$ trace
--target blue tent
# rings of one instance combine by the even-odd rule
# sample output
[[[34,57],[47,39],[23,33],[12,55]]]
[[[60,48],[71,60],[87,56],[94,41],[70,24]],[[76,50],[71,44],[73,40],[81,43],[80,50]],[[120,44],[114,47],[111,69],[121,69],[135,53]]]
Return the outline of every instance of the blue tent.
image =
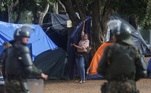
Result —
[[[24,25],[26,25],[30,26],[33,30],[33,32],[31,32],[31,37],[29,41],[29,46],[32,52],[32,56],[33,58],[37,56],[38,55],[43,52],[51,49],[52,50],[56,49],[57,48],[58,48],[56,44],[47,36],[43,30],[39,25],[27,24],[17,24],[2,22],[0,20],[0,54],[3,51],[2,44],[7,41],[9,41],[13,39],[13,34],[16,29]]]

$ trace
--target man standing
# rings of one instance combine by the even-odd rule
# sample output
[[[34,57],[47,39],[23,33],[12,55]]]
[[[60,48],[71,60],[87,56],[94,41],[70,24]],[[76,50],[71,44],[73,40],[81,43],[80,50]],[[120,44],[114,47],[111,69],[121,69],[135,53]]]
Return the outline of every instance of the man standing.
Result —
[[[38,76],[44,79],[46,79],[49,77],[43,73],[42,72],[42,71],[38,69],[33,65],[32,60],[30,54],[30,52],[27,46],[29,38],[30,38],[30,31],[32,30],[31,28],[26,26],[22,26],[22,27],[17,29],[14,34],[14,39],[12,43],[12,47],[8,48],[7,50],[5,62],[3,62],[3,74],[5,78],[5,85],[6,93],[30,93],[27,84],[27,79],[30,74]]]
[[[100,70],[103,75],[107,80],[101,88],[102,93],[139,93],[139,92],[136,87],[136,81],[145,75],[143,72],[144,72],[140,57],[140,54],[136,48],[135,48],[133,43],[131,39],[131,26],[125,23],[120,22],[115,24],[118,24],[114,26],[110,30],[113,35],[112,38],[114,42],[113,45],[107,47],[105,51],[104,52],[103,58],[102,58],[100,66]]]

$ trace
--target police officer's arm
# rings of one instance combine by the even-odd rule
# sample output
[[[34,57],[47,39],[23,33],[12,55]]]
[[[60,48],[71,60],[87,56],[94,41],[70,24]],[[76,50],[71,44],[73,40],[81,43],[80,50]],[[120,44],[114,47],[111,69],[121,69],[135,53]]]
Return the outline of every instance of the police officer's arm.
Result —
[[[146,76],[145,69],[143,66],[143,63],[141,59],[141,55],[139,51],[137,49],[136,52],[137,50],[136,55],[135,63],[136,65],[136,80],[140,80],[138,79],[145,77]]]
[[[41,76],[42,71],[40,69],[36,68],[32,62],[31,55],[30,57],[30,52],[28,48],[29,47],[21,47],[20,50],[21,51],[20,54],[20,58],[18,59],[22,60],[23,63],[27,72],[29,72],[29,73]]]
[[[107,49],[105,49],[102,57],[100,61],[100,67],[99,65],[100,69],[99,74],[100,72],[103,76],[104,75],[106,74],[106,70],[108,65],[108,59],[109,61],[108,57],[109,55],[108,54],[110,50],[110,49],[109,45],[108,47],[105,48]]]

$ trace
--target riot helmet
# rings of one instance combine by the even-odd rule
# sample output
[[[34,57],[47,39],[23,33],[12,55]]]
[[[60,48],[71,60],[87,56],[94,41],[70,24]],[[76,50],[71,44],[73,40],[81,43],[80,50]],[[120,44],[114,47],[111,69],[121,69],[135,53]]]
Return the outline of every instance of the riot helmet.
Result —
[[[131,39],[131,34],[133,29],[132,26],[127,23],[123,22],[119,20],[113,20],[108,23],[108,28],[109,26],[111,35],[115,36],[116,40],[116,42],[123,42],[128,44],[133,45],[132,38]]]
[[[29,40],[31,31],[33,31],[33,29],[31,27],[27,26],[23,26],[17,29],[16,30],[14,34],[14,39],[15,41],[20,43],[24,45],[27,45]]]
[[[28,37],[29,38],[30,37],[30,33],[32,30],[32,28],[28,26],[23,26],[17,29],[16,30],[14,34],[14,39],[16,40],[20,39],[19,40],[24,37]]]

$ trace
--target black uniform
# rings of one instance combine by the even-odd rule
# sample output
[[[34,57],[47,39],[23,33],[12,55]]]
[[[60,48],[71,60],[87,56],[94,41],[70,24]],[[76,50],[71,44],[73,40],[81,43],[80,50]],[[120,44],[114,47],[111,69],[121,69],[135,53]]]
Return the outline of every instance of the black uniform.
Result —
[[[142,77],[144,77],[145,73],[144,74],[145,69],[143,67],[141,60],[140,54],[138,50],[133,46],[133,43],[130,36],[131,28],[130,26],[126,24],[121,22],[122,23],[116,23],[119,25],[114,25],[111,30],[112,33],[115,38],[116,38],[114,43],[113,44],[113,45],[107,47],[101,60],[100,65],[100,71],[104,76],[107,81],[101,88],[102,93],[136,93],[140,92],[136,89],[136,81],[140,79]]]
[[[25,36],[25,37],[30,35],[25,31],[27,30],[23,31],[25,30],[21,28],[21,31],[20,29],[15,32],[15,36],[14,36],[16,40],[15,39],[12,45],[12,47],[8,48],[6,53],[5,56],[6,54],[5,61],[3,63],[3,76],[4,74],[6,92],[9,93],[29,93],[29,90],[27,86],[27,79],[30,74],[34,75],[39,76],[41,75],[42,71],[38,69],[33,65],[29,49],[26,44],[23,44],[20,39]],[[16,36],[17,35],[19,36]]]
[[[26,78],[24,79],[28,78],[29,73],[30,74],[34,74],[39,75],[43,72],[42,71],[38,69],[33,65],[32,60],[30,54],[29,48],[27,46],[23,45],[19,44],[21,45],[16,45],[10,48],[9,48],[7,52],[8,52],[7,57],[5,64],[5,67],[6,77],[10,78],[8,77],[13,78],[11,77],[15,78],[19,77],[20,78]]]
[[[135,93],[137,91],[136,86],[136,85],[135,81],[137,80],[144,75],[143,72],[144,70],[141,64],[140,55],[138,51],[132,46],[125,44],[114,44],[111,46],[107,47],[107,48],[104,53],[104,55],[101,61],[101,73],[104,75],[108,82],[108,86],[105,93]],[[128,88],[127,89],[127,90],[124,89]]]

